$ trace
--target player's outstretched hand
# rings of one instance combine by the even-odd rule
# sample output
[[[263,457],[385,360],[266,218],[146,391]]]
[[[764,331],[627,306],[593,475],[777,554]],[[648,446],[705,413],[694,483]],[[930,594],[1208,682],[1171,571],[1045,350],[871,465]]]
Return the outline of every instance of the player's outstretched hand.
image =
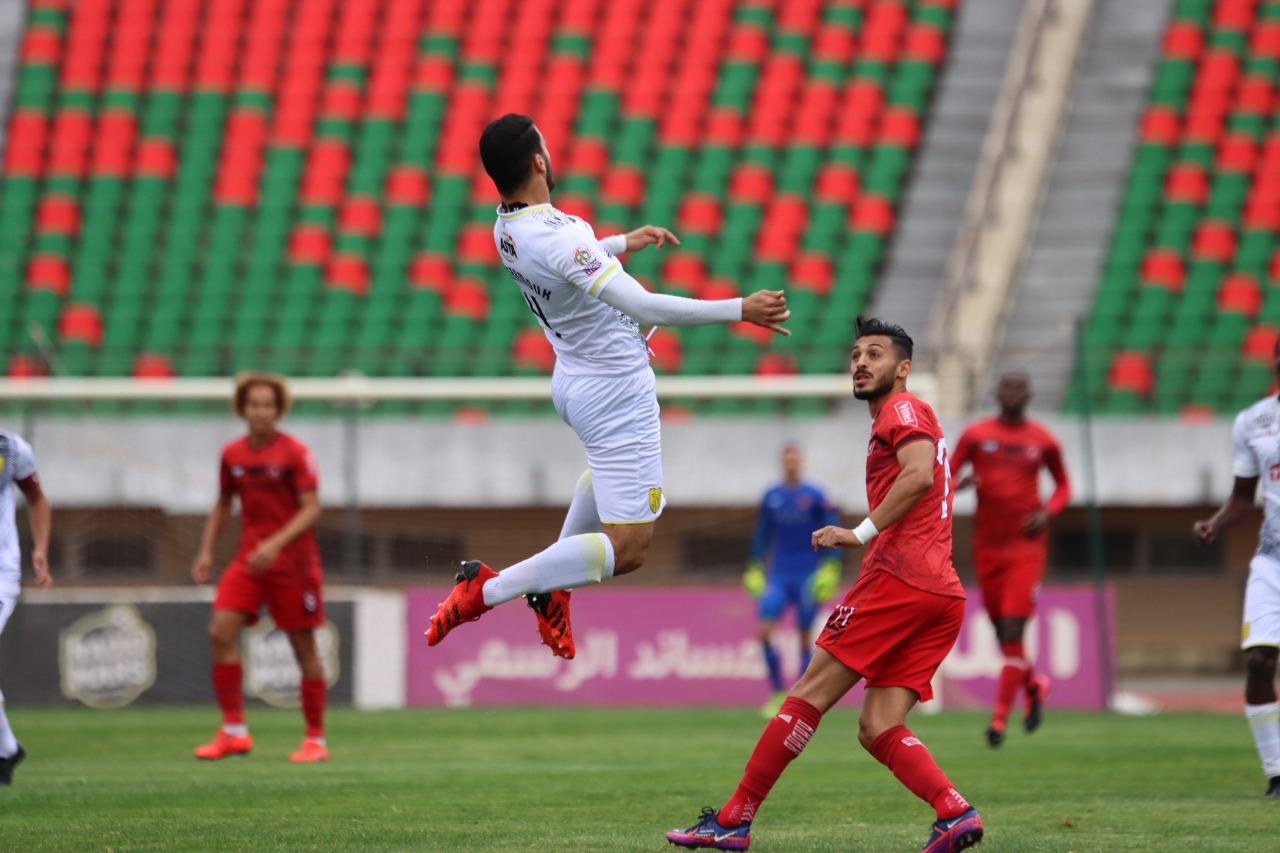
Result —
[[[743,321],[749,322],[783,335],[790,336],[790,331],[781,325],[790,317],[783,291],[760,290],[744,298],[742,302],[742,315]]]
[[[1216,537],[1217,532],[1214,528],[1211,520],[1198,520],[1193,525],[1192,532],[1194,537],[1200,544],[1205,545],[1212,543]]]
[[[200,552],[193,562],[191,570],[192,577],[196,584],[201,584],[205,583],[209,580],[212,564],[212,555],[206,552]]]
[[[826,526],[812,533],[812,546],[815,551],[821,548],[835,548],[842,547],[855,548],[860,547],[864,544],[857,537],[852,530],[836,526]]]
[[[659,249],[669,242],[675,245],[680,245],[678,238],[669,230],[659,226],[645,225],[626,234],[626,247],[628,252],[638,251],[650,245],[654,245]]]

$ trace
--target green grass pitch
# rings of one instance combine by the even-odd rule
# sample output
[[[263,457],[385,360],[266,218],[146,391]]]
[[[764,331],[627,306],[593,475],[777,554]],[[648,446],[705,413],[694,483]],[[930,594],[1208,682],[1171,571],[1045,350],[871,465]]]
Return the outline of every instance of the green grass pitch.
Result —
[[[210,763],[194,760],[190,751],[216,728],[214,709],[46,710],[10,707],[11,717],[29,753],[11,788],[0,788],[0,849],[18,851],[657,851],[669,849],[662,832],[692,823],[703,805],[719,805],[733,787],[764,723],[753,711],[481,709],[365,713],[336,708],[329,713],[330,763],[294,766],[284,756],[298,745],[300,722],[297,712],[250,708],[256,750],[248,757]],[[963,793],[980,809],[988,830],[982,853],[1025,851],[1258,851],[1278,849],[1280,802],[1262,798],[1263,782],[1244,718],[1191,713],[1142,718],[1051,711],[1042,730],[1031,737],[1014,728],[1000,751],[984,746],[985,716],[970,711],[911,717],[910,723]],[[756,820],[751,849],[763,853],[918,851],[933,815],[857,745],[855,711],[829,713],[803,756],[789,768]]]

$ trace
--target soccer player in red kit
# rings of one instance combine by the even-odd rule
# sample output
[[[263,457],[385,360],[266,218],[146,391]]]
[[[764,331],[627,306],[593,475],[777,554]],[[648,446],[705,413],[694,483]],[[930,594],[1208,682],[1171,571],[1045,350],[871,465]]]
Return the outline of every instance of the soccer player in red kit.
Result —
[[[216,759],[248,753],[253,747],[243,712],[242,669],[238,647],[240,629],[255,624],[264,604],[279,629],[287,634],[301,671],[301,701],[306,732],[300,748],[288,757],[296,763],[328,760],[323,723],[326,695],[325,675],[313,631],[324,623],[321,564],[312,528],[321,511],[317,496],[318,478],[314,458],[305,444],[275,428],[290,404],[285,380],[272,374],[252,373],[238,377],[233,401],[235,413],[246,421],[249,434],[226,445],[222,452],[220,494],[206,522],[200,549],[191,570],[197,584],[209,580],[214,545],[231,515],[232,498],[239,495],[242,512],[242,533],[237,551],[218,584],[209,631],[213,660],[212,681],[224,722],[212,741],[195,749],[197,758]]]
[[[962,433],[950,463],[958,489],[974,484],[977,494],[973,539],[974,567],[987,611],[994,626],[1005,660],[998,686],[997,699],[986,735],[989,745],[997,748],[1004,740],[1008,715],[1020,689],[1025,690],[1024,729],[1033,733],[1042,722],[1042,704],[1051,687],[1048,677],[1036,673],[1024,650],[1024,633],[1027,620],[1033,615],[1047,556],[1047,525],[1070,501],[1070,487],[1058,442],[1043,426],[1026,418],[1025,411],[1032,395],[1028,376],[1016,372],[1003,375],[996,388],[999,416],[974,423]],[[1039,481],[1040,469],[1048,469],[1057,485],[1047,503],[1041,503]],[[960,470],[969,463],[972,474],[960,478]]]
[[[932,699],[931,678],[959,635],[966,599],[951,562],[951,491],[945,439],[932,409],[905,389],[914,345],[901,327],[880,320],[859,318],[850,360],[855,398],[867,401],[873,420],[867,460],[868,517],[852,531],[831,525],[812,533],[813,548],[867,548],[857,582],[835,609],[819,637],[814,658],[760,738],[735,792],[718,811],[707,807],[696,825],[667,833],[668,840],[681,847],[744,850],[749,847],[751,822],[786,766],[806,747],[824,713],[860,681],[867,680],[857,736],[863,747],[888,768],[906,788],[933,807],[937,817],[921,853],[949,853],[970,848],[983,837],[983,821],[942,772],[923,743],[904,725],[907,714],[917,702]]]

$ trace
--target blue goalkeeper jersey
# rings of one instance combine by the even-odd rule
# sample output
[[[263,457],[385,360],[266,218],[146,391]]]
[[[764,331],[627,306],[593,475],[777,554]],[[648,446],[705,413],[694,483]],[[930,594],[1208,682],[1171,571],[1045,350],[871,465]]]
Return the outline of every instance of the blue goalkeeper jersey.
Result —
[[[772,487],[765,494],[760,505],[756,527],[749,554],[751,561],[766,561],[766,568],[771,575],[801,577],[811,575],[821,559],[841,556],[841,549],[814,551],[811,537],[813,532],[825,526],[839,524],[839,515],[836,508],[820,489],[813,485],[803,482],[793,487],[784,483]]]

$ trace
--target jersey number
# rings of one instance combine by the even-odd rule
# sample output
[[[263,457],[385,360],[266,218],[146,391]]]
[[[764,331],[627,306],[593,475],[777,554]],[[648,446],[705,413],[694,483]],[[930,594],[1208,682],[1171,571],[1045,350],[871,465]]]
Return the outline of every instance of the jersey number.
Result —
[[[524,297],[531,310],[543,325],[557,337],[562,339],[562,335],[554,330],[540,306],[536,298],[530,294],[524,293]]]
[[[941,505],[941,518],[946,520],[949,516],[948,498],[950,494],[950,476],[949,465],[947,461],[945,439],[941,438],[938,443],[937,456],[936,458],[944,473],[944,492]]]

